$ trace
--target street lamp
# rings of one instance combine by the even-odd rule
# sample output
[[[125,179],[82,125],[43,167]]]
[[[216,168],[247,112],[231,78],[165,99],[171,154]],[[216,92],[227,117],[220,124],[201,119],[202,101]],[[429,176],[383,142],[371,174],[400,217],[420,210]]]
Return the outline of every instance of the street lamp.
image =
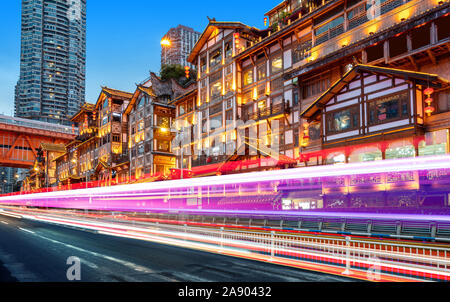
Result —
[[[168,48],[170,48],[172,44],[170,40],[171,39],[165,38],[164,37],[161,41],[161,45],[164,49],[165,55],[165,64],[167,64],[167,52]]]

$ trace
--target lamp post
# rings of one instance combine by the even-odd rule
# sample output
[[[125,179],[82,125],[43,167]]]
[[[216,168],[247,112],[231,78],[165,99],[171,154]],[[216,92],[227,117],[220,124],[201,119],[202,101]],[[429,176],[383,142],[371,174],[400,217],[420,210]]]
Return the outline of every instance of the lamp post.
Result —
[[[181,179],[184,179],[184,155],[183,140],[181,139],[180,143],[179,141],[181,159],[180,163],[181,169]],[[176,128],[172,128],[171,131],[171,132],[176,134],[177,136],[181,133],[182,133],[181,129],[178,129],[178,125]]]
[[[165,64],[167,64],[167,50],[171,47],[172,43],[171,43],[170,39],[166,38],[163,38],[161,41],[161,46],[163,47],[165,55]]]

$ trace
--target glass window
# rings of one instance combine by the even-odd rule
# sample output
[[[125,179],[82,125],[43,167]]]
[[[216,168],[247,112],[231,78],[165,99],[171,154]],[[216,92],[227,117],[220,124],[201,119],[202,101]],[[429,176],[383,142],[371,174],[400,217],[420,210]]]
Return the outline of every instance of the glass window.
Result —
[[[211,130],[212,130],[223,127],[222,126],[223,122],[222,114],[220,114],[216,116],[211,118],[210,121],[210,126]]]
[[[222,58],[222,49],[220,48],[211,53],[210,58],[210,67],[212,68],[220,64],[221,64]]]
[[[293,63],[296,63],[304,59],[309,57],[311,55],[312,41],[310,38],[309,40],[301,42],[294,48],[292,53]]]
[[[264,63],[260,65],[257,68],[257,80],[259,81],[266,78],[266,63]]]
[[[271,75],[275,74],[279,72],[283,69],[283,63],[281,54],[275,57],[271,60]]]
[[[103,109],[110,107],[109,106],[109,100],[110,99],[106,98],[103,104]]]
[[[109,120],[109,118],[110,117],[107,116],[103,117],[102,122],[102,126],[106,126],[104,125],[108,124]]]
[[[443,91],[438,93],[438,98],[437,96],[438,102],[438,112],[445,112],[450,111],[450,90],[446,90],[448,91]]]
[[[220,80],[212,84],[210,88],[210,92],[211,98],[215,98],[221,96],[222,92],[222,80]]]
[[[225,45],[225,56],[228,58],[232,56],[232,46],[231,42],[227,42]]]
[[[303,98],[305,99],[319,94],[323,92],[328,89],[331,85],[331,74],[329,73],[325,73],[325,74],[311,78],[306,80],[302,83],[303,93]]]
[[[145,126],[145,125],[144,121],[142,121],[138,123],[138,132],[143,131]]]
[[[382,151],[376,146],[369,146],[365,147],[359,148],[353,151],[349,158],[349,163],[365,162],[382,160]]]
[[[343,24],[344,22],[344,18],[345,17],[341,16],[337,18],[318,28],[317,28],[315,32],[316,36],[318,36],[325,32],[329,30],[331,30]]]
[[[383,98],[370,103],[369,104],[369,124],[372,125],[380,124],[392,121],[398,119],[407,118],[409,115],[408,96],[407,92],[402,94]]]
[[[145,96],[142,96],[139,100],[139,102],[137,108],[138,109],[142,109],[145,105]]]
[[[253,68],[251,69],[247,69],[249,70],[244,71],[243,78],[244,82],[244,86],[252,84],[253,82],[254,77],[253,76]]]
[[[166,140],[157,140],[157,151],[168,152],[170,152],[170,142]]]
[[[448,128],[443,130],[436,131],[425,134],[425,139],[419,143],[419,156],[446,155],[448,148],[448,138],[449,132]]]
[[[321,139],[321,124],[319,121],[318,123],[314,123],[310,124],[309,128],[309,132],[310,140],[312,141],[316,141]]]
[[[386,159],[390,159],[407,158],[415,157],[415,148],[411,141],[409,140],[404,140],[400,141],[397,141],[389,144],[388,148],[386,150]]]
[[[359,108],[356,106],[344,110],[332,113],[327,115],[327,133],[331,134],[348,131],[359,128]]]
[[[186,106],[185,108],[186,104],[184,103],[182,104],[180,104],[179,107],[179,115],[184,115],[186,112]]]
[[[337,164],[341,164],[346,163],[346,157],[344,153],[340,152],[334,152],[336,153],[329,154],[327,157],[326,164],[330,165]]]
[[[206,58],[201,58],[200,61],[200,69],[203,74],[206,70]]]

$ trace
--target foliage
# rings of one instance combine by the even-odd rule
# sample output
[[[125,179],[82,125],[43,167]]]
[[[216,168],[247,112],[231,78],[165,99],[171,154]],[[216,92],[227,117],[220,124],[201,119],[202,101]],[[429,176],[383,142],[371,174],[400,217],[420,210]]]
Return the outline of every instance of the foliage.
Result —
[[[176,80],[179,84],[183,85],[190,81],[186,78],[185,67],[181,65],[177,64],[169,64],[167,65],[163,65],[161,69],[160,74],[161,80],[166,81],[172,79]],[[190,79],[196,79],[197,75],[195,70],[190,70]]]

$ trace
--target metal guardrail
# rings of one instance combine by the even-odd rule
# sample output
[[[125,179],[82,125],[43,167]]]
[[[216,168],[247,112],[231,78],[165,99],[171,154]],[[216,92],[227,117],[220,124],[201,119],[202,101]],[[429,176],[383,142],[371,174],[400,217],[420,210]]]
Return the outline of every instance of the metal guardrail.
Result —
[[[152,224],[162,230],[167,230],[178,233],[178,237],[185,240],[205,242],[216,245],[221,248],[229,247],[247,250],[275,258],[286,258],[330,265],[343,268],[342,274],[351,274],[351,270],[361,270],[369,273],[377,281],[377,273],[381,274],[411,278],[417,280],[450,280],[450,248],[425,245],[372,241],[349,237],[343,238],[337,238],[281,233],[273,231],[269,232],[262,232],[226,229],[222,227],[216,230],[184,225],[166,225],[158,224]]]

